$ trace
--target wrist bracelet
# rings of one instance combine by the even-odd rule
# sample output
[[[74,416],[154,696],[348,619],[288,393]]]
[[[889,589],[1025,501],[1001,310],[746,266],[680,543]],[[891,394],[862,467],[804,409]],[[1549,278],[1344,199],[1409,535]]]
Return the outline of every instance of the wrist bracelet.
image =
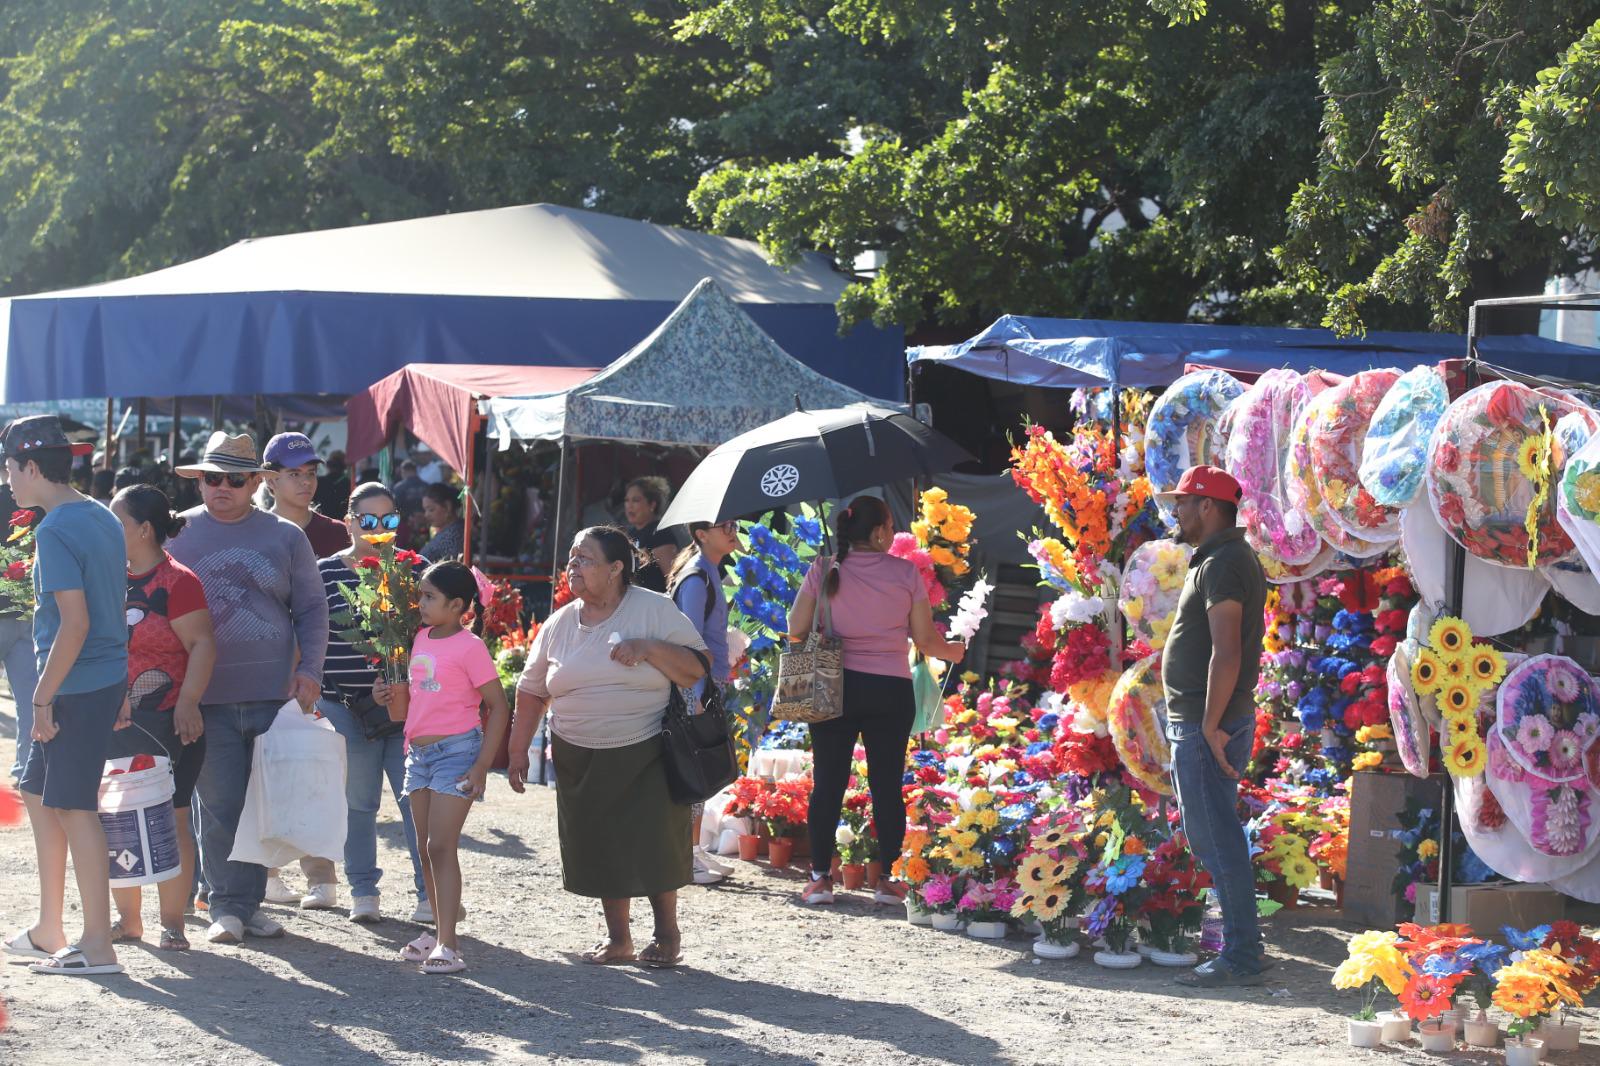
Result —
[[[40,703],[42,702],[34,701],[31,705],[36,708],[43,707],[51,707],[53,704],[53,700]]]

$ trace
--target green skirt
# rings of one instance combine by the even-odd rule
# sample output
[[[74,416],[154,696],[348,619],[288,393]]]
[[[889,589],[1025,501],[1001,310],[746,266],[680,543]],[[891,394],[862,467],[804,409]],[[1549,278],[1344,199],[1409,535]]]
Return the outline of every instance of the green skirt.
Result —
[[[573,745],[552,734],[552,752],[557,781],[557,811],[564,889],[575,894],[605,899],[644,897],[676,890],[692,882],[691,808],[672,802],[668,791],[662,746],[659,736],[623,748],[593,749]]]

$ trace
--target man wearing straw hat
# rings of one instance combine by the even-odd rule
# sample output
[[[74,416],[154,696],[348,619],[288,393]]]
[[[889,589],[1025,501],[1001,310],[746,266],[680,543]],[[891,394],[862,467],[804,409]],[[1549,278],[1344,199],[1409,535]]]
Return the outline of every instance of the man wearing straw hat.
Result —
[[[1220,956],[1178,977],[1178,983],[1205,988],[1260,984],[1266,964],[1257,919],[1254,877],[1248,845],[1237,811],[1237,781],[1250,756],[1254,732],[1254,695],[1263,643],[1266,583],[1260,562],[1236,524],[1242,489],[1230,474],[1209,465],[1188,468],[1168,495],[1179,529],[1179,540],[1194,547],[1162,661],[1174,789],[1190,848],[1210,875],[1222,909],[1224,946]]]
[[[206,936],[214,943],[237,943],[245,936],[278,937],[284,929],[259,911],[266,892],[266,868],[230,860],[250,774],[255,740],[270,728],[285,698],[294,698],[308,714],[315,706],[328,637],[328,610],[316,559],[304,532],[291,521],[253,507],[252,498],[264,475],[250,436],[213,432],[198,463],[177,467],[176,474],[201,481],[202,505],[185,513],[186,527],[169,545],[169,553],[199,576],[212,612],[217,649],[216,667],[201,702],[208,750],[197,785],[202,870],[209,893],[210,927]]]
[[[36,959],[30,968],[36,973],[81,976],[121,973],[112,942],[106,835],[98,816],[100,780],[127,684],[125,548],[120,521],[102,505],[81,495],[70,483],[71,459],[92,449],[68,442],[55,415],[20,418],[0,432],[0,450],[17,504],[46,512],[35,530],[35,556],[32,574],[36,605],[32,628],[40,676],[33,694],[33,741],[20,781],[38,852],[41,889],[39,922],[4,944],[6,954]],[[69,851],[81,899],[83,934],[69,945],[63,929],[63,888]]]

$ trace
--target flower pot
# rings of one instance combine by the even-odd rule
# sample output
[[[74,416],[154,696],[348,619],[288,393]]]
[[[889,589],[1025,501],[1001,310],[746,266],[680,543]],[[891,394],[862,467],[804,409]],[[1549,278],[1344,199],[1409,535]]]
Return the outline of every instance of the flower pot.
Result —
[[[1376,1048],[1380,1045],[1383,1032],[1383,1024],[1375,1020],[1369,1021],[1354,1019],[1348,1019],[1348,1035],[1349,1043],[1352,1047],[1363,1048]]]
[[[753,861],[759,856],[760,838],[753,834],[741,834],[738,840],[738,854],[740,859],[746,861]]]
[[[1401,1043],[1409,1040],[1411,1033],[1411,1019],[1401,1011],[1385,1011],[1378,1014],[1377,1019],[1383,1026],[1382,1043]]]
[[[884,870],[882,862],[876,859],[866,862],[865,867],[865,885],[876,887],[883,876]]]
[[[960,926],[960,920],[955,913],[935,912],[931,915],[930,922],[932,928],[943,931],[957,931]]]
[[[917,926],[931,926],[932,913],[921,908],[909,895],[905,901],[905,906],[908,923]]]
[[[794,845],[793,840],[788,838],[774,838],[768,843],[769,861],[772,868],[776,869],[788,867],[793,857]]]
[[[1105,968],[1116,969],[1130,969],[1138,967],[1145,959],[1136,951],[1131,951],[1119,953],[1108,950],[1098,950],[1093,957],[1095,963]]]
[[[1464,1026],[1465,1042],[1471,1047],[1489,1048],[1498,1047],[1502,1031],[1497,1024],[1489,1020],[1486,1014],[1480,1010],[1478,1017],[1467,1021]]]
[[[997,940],[1004,939],[1007,928],[1005,921],[972,921],[967,924],[966,933],[974,938]]]
[[[1565,1052],[1579,1050],[1581,1034],[1581,1023],[1574,1021],[1559,1022],[1554,1019],[1546,1018],[1537,1031],[1537,1038],[1543,1041],[1545,1051],[1549,1053]]]
[[[1451,1025],[1453,1033],[1459,1038],[1465,1022],[1469,1016],[1470,1012],[1468,1008],[1454,1007],[1443,1011],[1440,1017]]]
[[[404,722],[408,714],[410,695],[409,682],[401,681],[391,685],[389,702],[387,708],[390,719],[395,722]]]
[[[1505,1058],[1506,1066],[1537,1066],[1542,1060],[1545,1048],[1542,1040],[1529,1037],[1516,1038],[1505,1041]]]
[[[1166,967],[1193,967],[1198,961],[1198,956],[1192,952],[1177,953],[1156,949],[1152,949],[1147,956],[1154,965]]]
[[[860,890],[866,882],[866,869],[863,864],[855,863],[844,863],[839,868],[843,888],[851,891]]]
[[[1437,1053],[1455,1051],[1455,1027],[1450,1019],[1439,1019],[1433,1022],[1426,1023],[1419,1027],[1420,1040],[1424,1051]]]
[[[1074,958],[1080,953],[1080,944],[1073,942],[1064,944],[1054,943],[1041,935],[1032,945],[1033,954],[1038,958],[1045,959],[1061,960]]]
[[[1156,949],[1152,945],[1140,942],[1135,945],[1132,945],[1133,949],[1142,957],[1149,958]]]
[[[1319,886],[1322,890],[1329,891],[1334,891],[1334,875],[1330,872],[1325,870],[1319,872]]]
[[[1266,893],[1269,899],[1281,904],[1284,909],[1295,909],[1298,905],[1299,890],[1282,880],[1269,882],[1266,886]]]

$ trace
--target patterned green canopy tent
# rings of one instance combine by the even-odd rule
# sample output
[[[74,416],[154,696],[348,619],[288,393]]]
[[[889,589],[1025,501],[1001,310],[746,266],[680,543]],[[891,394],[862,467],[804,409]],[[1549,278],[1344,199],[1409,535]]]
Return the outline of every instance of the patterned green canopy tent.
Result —
[[[711,278],[704,278],[651,335],[596,375],[565,391],[525,397],[484,400],[490,435],[497,438],[503,451],[514,441],[559,440],[597,440],[711,447],[795,411],[797,398],[807,408],[830,408],[881,401],[826,377],[788,354]]]

